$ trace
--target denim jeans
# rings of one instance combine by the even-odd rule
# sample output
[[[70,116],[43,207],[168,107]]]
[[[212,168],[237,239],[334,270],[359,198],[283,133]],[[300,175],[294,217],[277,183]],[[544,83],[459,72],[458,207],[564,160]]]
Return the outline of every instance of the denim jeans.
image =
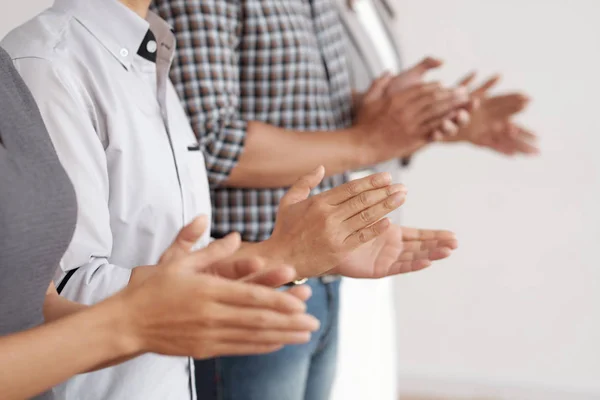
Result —
[[[307,303],[308,312],[318,318],[321,323],[320,331],[314,333],[309,343],[301,345],[287,346],[277,352],[260,356],[226,357],[195,362],[196,386],[199,400],[325,400],[329,398],[335,376],[338,339],[339,292],[340,280],[324,283],[317,279],[311,279],[308,283],[314,293]]]

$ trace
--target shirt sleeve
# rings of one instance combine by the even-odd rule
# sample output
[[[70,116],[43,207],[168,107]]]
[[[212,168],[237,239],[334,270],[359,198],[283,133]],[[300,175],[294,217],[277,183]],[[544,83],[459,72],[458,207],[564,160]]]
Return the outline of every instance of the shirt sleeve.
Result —
[[[183,1],[159,0],[154,3],[158,14],[175,28],[177,43],[176,57],[171,72],[171,79],[180,97],[204,153],[209,181],[212,187],[217,187],[226,180],[237,163],[243,150],[247,129],[247,122],[240,117],[240,84],[239,55],[237,51],[242,25],[240,21],[240,1],[206,0]]]
[[[64,70],[52,65],[49,61],[37,58],[15,59],[15,65],[37,102],[44,121],[60,160],[73,184],[78,202],[78,215],[73,239],[60,263],[60,269],[57,273],[57,286],[69,271],[75,270],[61,294],[73,301],[85,304],[94,304],[119,291],[129,283],[131,269],[109,263],[112,249],[112,234],[110,224],[110,213],[108,204],[109,190],[109,182],[106,157],[103,142],[95,129],[92,104],[82,85],[77,84],[73,75]]]

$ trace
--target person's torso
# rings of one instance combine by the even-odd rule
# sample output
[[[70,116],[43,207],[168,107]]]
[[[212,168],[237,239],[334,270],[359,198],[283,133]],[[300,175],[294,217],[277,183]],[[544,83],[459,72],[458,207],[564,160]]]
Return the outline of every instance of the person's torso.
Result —
[[[33,99],[15,70],[8,55],[0,48],[0,336],[32,328],[43,322],[42,308],[48,286],[73,233],[77,209],[73,189],[59,162]],[[52,399],[51,393],[45,393],[35,399]]]
[[[183,226],[199,214],[211,215],[209,193],[203,156],[173,87],[168,78],[168,65],[161,65],[136,56],[127,68],[109,52],[101,37],[96,37],[83,22],[63,10],[50,9],[16,32],[24,36],[14,40],[26,45],[14,50],[13,57],[42,57],[59,64],[80,82],[79,92],[84,99],[89,118],[104,148],[110,190],[107,198],[113,244],[109,263],[125,267],[155,264]],[[79,399],[178,400],[190,398],[190,363],[187,358],[145,355],[117,366],[91,373],[79,375],[55,390],[57,397],[63,399]],[[71,246],[63,261],[77,266],[88,255],[78,252],[78,246]],[[197,245],[202,246],[208,243],[208,231]],[[70,173],[77,173],[75,165],[64,165]],[[70,136],[76,132],[64,132]]]
[[[283,128],[300,131],[335,130],[349,127],[352,122],[352,94],[350,86],[345,35],[333,0],[244,0],[233,5],[223,0],[216,2],[219,7],[238,7],[240,39],[238,43],[234,44],[239,66],[240,101],[239,110],[241,118],[246,121],[259,121]],[[287,189],[239,189],[219,187],[211,191],[213,206],[213,236],[220,237],[232,231],[239,231],[246,241],[260,241],[268,238],[273,228],[278,205]],[[325,191],[347,181],[346,174],[325,179],[315,192]],[[202,6],[189,7],[190,13],[202,13]],[[172,11],[171,20],[175,26],[178,22],[176,12]],[[173,5],[170,10],[180,10],[181,2],[172,0],[177,6]],[[198,22],[203,19],[192,14],[189,20]],[[180,65],[179,68],[196,68],[192,65]]]

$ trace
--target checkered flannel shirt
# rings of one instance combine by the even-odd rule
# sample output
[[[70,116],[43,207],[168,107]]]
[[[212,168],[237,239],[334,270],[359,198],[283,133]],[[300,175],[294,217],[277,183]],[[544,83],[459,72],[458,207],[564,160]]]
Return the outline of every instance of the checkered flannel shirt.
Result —
[[[273,230],[278,204],[286,189],[241,189],[221,187],[243,151],[248,121],[259,121],[287,129],[304,131],[333,130],[348,127],[351,123],[351,88],[346,53],[346,37],[332,0],[154,0],[155,11],[172,25],[176,33],[178,49],[172,71],[171,78],[182,100],[205,155],[213,205],[213,237],[220,237],[232,231],[239,231],[245,241],[260,241],[268,238]],[[325,179],[316,192],[327,190],[347,181],[346,174]]]

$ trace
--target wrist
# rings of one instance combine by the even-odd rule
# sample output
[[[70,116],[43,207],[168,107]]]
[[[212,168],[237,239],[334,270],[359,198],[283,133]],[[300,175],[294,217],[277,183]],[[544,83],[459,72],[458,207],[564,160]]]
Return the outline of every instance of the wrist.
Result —
[[[144,352],[142,338],[140,334],[141,330],[136,327],[136,323],[139,319],[134,315],[130,302],[126,293],[122,292],[93,307],[96,315],[93,320],[99,325],[93,330],[103,336],[107,349],[107,354],[111,354],[112,358],[131,357],[140,354]]]
[[[357,167],[352,169],[372,166],[382,161],[380,155],[381,152],[377,144],[373,139],[373,135],[364,125],[355,123],[353,126],[345,130],[347,136],[354,150],[352,153],[353,158],[353,162]]]
[[[287,245],[282,241],[278,241],[276,237],[271,236],[271,238],[257,244],[256,249],[258,255],[267,261],[269,265],[277,266],[286,265],[294,267],[296,274],[293,280],[298,280],[309,277],[309,272],[298,258],[294,256],[293,251],[290,247],[290,241]]]

